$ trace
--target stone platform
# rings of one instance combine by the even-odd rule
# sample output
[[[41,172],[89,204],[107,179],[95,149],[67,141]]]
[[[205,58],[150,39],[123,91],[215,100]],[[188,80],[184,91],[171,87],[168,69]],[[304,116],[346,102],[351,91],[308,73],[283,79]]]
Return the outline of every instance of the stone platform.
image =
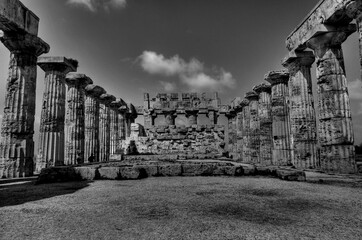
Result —
[[[43,169],[40,174],[37,181],[39,183],[44,183],[70,181],[93,180],[132,180],[150,177],[194,176],[233,176],[237,177],[254,175],[269,176],[277,177],[284,180],[299,181],[305,181],[305,172],[293,169],[273,167],[260,167],[252,165],[220,160],[201,160],[175,160],[145,161],[139,160],[119,161],[104,163],[92,164],[77,166],[73,166],[55,167]]]

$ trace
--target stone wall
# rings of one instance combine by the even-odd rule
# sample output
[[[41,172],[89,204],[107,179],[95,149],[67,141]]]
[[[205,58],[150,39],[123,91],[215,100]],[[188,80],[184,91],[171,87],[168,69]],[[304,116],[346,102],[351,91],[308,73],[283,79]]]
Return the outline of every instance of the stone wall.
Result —
[[[132,135],[123,142],[122,149],[127,149],[131,142],[134,141],[136,145],[137,149],[140,154],[155,154],[159,155],[164,154],[184,154],[188,155],[197,154],[212,154],[221,155],[224,149],[225,127],[222,125],[203,125],[181,126],[169,125],[171,126],[158,126],[152,127],[147,130],[147,136],[138,136]]]

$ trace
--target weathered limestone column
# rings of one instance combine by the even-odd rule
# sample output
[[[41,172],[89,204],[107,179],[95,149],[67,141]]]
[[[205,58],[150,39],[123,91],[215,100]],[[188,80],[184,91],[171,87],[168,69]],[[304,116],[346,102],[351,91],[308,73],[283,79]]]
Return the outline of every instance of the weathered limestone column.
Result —
[[[227,117],[228,123],[228,148],[229,154],[235,153],[235,149],[237,141],[236,130],[236,123],[235,125],[236,114],[234,110],[235,109],[229,109],[231,110],[224,115]]]
[[[242,109],[242,127],[243,137],[242,156],[242,161],[245,163],[249,163],[251,162],[250,143],[250,117],[249,100],[245,99],[243,99],[240,104],[240,106]]]
[[[243,127],[243,122],[242,109],[239,104],[236,109],[236,139],[237,141],[236,146],[236,150],[238,154],[239,159],[240,161],[242,157],[243,143],[243,131],[242,133]]]
[[[210,110],[209,108],[207,115],[208,119],[209,118],[212,125],[217,125],[218,123],[218,112],[214,110]]]
[[[263,165],[272,165],[272,152],[273,146],[272,129],[273,121],[272,123],[271,104],[271,86],[263,83],[254,87],[253,89],[259,96],[258,113],[260,125],[260,163]]]
[[[361,80],[362,78],[362,1],[358,0],[354,1],[350,1],[350,2],[351,3],[347,4],[346,9],[347,15],[351,18],[356,20],[358,34],[359,40],[359,48],[360,64]]]
[[[165,125],[175,125],[175,121],[176,117],[177,117],[176,112],[175,110],[164,110],[163,112],[165,116]]]
[[[198,112],[200,111],[196,110],[185,110],[185,115],[188,121],[188,125],[192,126],[193,125],[197,125]]]
[[[293,52],[295,53],[290,53],[288,57],[284,59],[283,66],[288,68],[290,74],[289,85],[289,103],[291,132],[291,143],[293,151],[293,156],[292,163],[295,167],[304,169],[311,168],[315,168],[318,166],[317,151],[317,134],[316,119],[313,96],[312,89],[311,71],[310,70],[315,58],[313,52]]]
[[[99,142],[99,112],[100,112],[99,108],[100,96],[106,92],[102,87],[95,85],[91,84],[91,85],[86,86],[85,91],[86,89],[85,112],[85,154],[84,159],[85,163],[92,162],[99,162],[99,151],[100,147]]]
[[[36,166],[36,172],[40,172],[45,167],[64,165],[64,131],[65,109],[66,94],[65,77],[67,73],[76,71],[78,64],[77,60],[68,59],[64,57],[40,57],[38,60],[38,64],[45,72],[45,88],[43,96],[43,102],[41,114],[38,152]]]
[[[2,43],[11,51],[10,57],[9,72],[6,89],[4,111],[1,129],[0,152],[0,178],[10,178],[31,176],[33,172],[34,142],[33,140],[36,91],[36,78],[37,74],[36,67],[38,56],[49,51],[49,45],[34,35],[30,34],[21,34],[5,32],[1,39]]]
[[[260,158],[259,160],[260,154],[260,124],[258,110],[258,106],[259,96],[257,93],[253,92],[247,92],[245,96],[246,99],[249,100],[250,122],[250,146],[250,150],[251,162],[254,163],[260,163]]]
[[[115,101],[116,99],[113,95],[107,94],[105,93],[100,96],[100,102],[99,123],[99,143],[100,147],[99,156],[99,161],[101,162],[105,162],[109,161],[110,151],[110,120],[111,122],[110,115],[110,106],[111,102]]]
[[[265,80],[271,83],[272,89],[272,101],[271,105],[272,109],[273,125],[273,159],[272,164],[280,166],[289,165],[291,164],[292,156],[290,137],[290,121],[289,117],[288,94],[288,87],[289,73],[285,69],[280,71],[272,71],[265,75]]]
[[[118,110],[119,112],[118,118],[119,128],[118,126],[119,131],[119,135],[120,139],[125,140],[126,140],[126,117],[127,107],[126,103],[122,100],[122,105],[120,106]]]
[[[91,79],[84,74],[78,73],[68,73],[66,76],[66,83],[68,84],[67,103],[66,118],[65,122],[66,132],[65,139],[65,153],[64,164],[67,165],[79,164],[84,163],[84,142],[85,136],[84,132],[85,114],[85,87],[89,84],[93,83]]]
[[[110,107],[110,155],[116,154],[119,144],[120,143],[118,143],[120,139],[119,136],[119,110],[118,110],[120,106],[121,108],[122,103],[121,102],[116,100],[116,101],[111,102]]]
[[[356,171],[354,142],[350,104],[347,87],[347,83],[344,64],[343,54],[341,44],[354,30],[346,28],[345,31],[324,33],[310,39],[306,45],[313,49],[317,60],[317,75],[319,118],[319,135],[321,147],[320,158],[321,166],[322,170],[329,172],[348,173],[352,173]]]

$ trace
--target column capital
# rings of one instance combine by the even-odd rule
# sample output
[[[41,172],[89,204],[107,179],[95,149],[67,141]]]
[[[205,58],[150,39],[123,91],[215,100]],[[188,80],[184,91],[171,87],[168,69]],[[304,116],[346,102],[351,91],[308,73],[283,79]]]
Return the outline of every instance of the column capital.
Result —
[[[106,93],[106,91],[101,87],[97,85],[90,84],[86,86],[85,89],[87,95],[92,97],[97,98],[99,99],[101,95]]]
[[[347,16],[351,18],[360,20],[362,17],[362,2],[357,0],[355,1],[350,1],[345,7]]]
[[[50,46],[40,38],[34,35],[30,34],[20,34],[13,32],[4,32],[0,39],[1,41],[10,52],[19,52],[26,53],[38,56],[42,55],[40,54],[48,53],[50,49]]]
[[[109,106],[112,102],[116,100],[116,96],[115,98],[114,96],[110,94],[105,93],[103,94],[99,97],[99,98],[102,104],[108,105]]]
[[[53,71],[58,71],[66,73],[73,72],[77,71],[78,63],[78,61],[70,58],[62,57],[54,57],[47,56],[45,57],[39,57],[37,63],[37,64],[40,68],[46,72]]]
[[[118,112],[118,109],[122,106],[122,102],[119,100],[114,100],[116,101],[112,101],[110,104],[110,107],[117,110]]]
[[[80,73],[71,72],[66,75],[66,83],[69,85],[73,85],[83,87],[85,87],[90,84],[93,84],[93,82],[89,77],[84,74]]]
[[[269,93],[270,95],[271,91],[271,85],[264,83],[260,83],[262,84],[259,84],[253,87],[253,91],[257,93],[259,95],[263,92]]]
[[[240,102],[239,106],[240,104],[241,109],[242,109],[247,106],[249,106],[250,101],[248,99],[244,99]]]
[[[259,96],[256,92],[252,91],[250,91],[245,94],[245,98],[250,101],[257,101],[259,100]]]
[[[282,83],[288,83],[289,77],[289,71],[285,69],[281,70],[273,71],[271,71],[265,75],[264,79],[272,85],[270,86],[273,86]]]
[[[309,67],[314,63],[315,59],[314,53],[311,51],[292,51],[288,53],[288,54],[282,61],[282,65],[290,70],[289,68],[293,65],[299,65]]]
[[[322,57],[326,51],[330,48],[334,46],[339,46],[347,39],[349,35],[353,34],[356,30],[356,25],[354,24],[350,24],[345,26],[337,28],[335,31],[332,31],[321,33],[313,37],[305,43],[310,48],[314,50],[316,56],[318,57]]]

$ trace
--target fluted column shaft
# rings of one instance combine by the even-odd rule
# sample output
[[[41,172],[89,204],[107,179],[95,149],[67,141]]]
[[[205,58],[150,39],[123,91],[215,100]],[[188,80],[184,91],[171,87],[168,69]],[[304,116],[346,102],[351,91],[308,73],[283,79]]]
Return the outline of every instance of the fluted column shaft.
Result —
[[[243,138],[242,157],[242,161],[246,163],[250,163],[251,161],[250,142],[250,114],[249,101],[247,100],[243,100],[242,103],[243,107],[242,108],[242,118]]]
[[[33,172],[34,142],[33,143],[34,126],[36,81],[37,72],[36,69],[37,57],[41,54],[49,51],[49,46],[45,43],[35,36],[29,35],[20,35],[14,34],[8,35],[5,33],[1,40],[10,51],[10,60],[7,84],[6,88],[4,112],[1,129],[0,152],[0,178],[10,178],[31,176]]]
[[[113,107],[111,107],[110,110],[110,155],[112,155],[116,153],[118,147],[119,135],[118,115],[118,109]]]
[[[260,142],[260,163],[263,165],[272,165],[272,151],[273,147],[272,128],[271,100],[271,85],[261,84],[254,87],[253,90],[259,94],[258,113],[260,125],[260,136],[259,134]]]
[[[258,111],[258,107],[259,103],[258,104],[259,96],[254,92],[247,92],[246,97],[249,101],[250,123],[249,137],[250,141],[250,146],[249,148],[250,152],[251,162],[256,164],[261,162],[259,158],[260,154],[260,124]]]
[[[99,100],[93,96],[89,95],[86,96],[85,107],[85,154],[84,158],[86,163],[90,162],[93,157],[93,159],[94,163],[99,161]]]
[[[213,126],[214,125],[218,124],[218,113],[215,111],[208,111],[207,115],[210,120],[210,122]]]
[[[187,111],[186,109],[185,114],[188,121],[188,125],[190,126],[193,125],[197,125],[198,111]]]
[[[292,163],[295,167],[303,169],[312,168],[316,168],[318,164],[317,153],[317,134],[316,119],[313,96],[312,89],[311,74],[310,70],[311,66],[314,61],[314,56],[312,52],[300,52],[296,53],[291,53],[289,57],[285,59],[283,65],[288,68],[290,74],[289,85],[289,101],[290,113],[291,135],[291,142],[293,153]]]
[[[265,79],[271,83],[272,87],[271,99],[272,101],[271,105],[272,109],[273,125],[273,159],[272,164],[280,166],[289,165],[291,164],[292,156],[290,136],[290,121],[289,114],[288,97],[289,91],[288,87],[289,73],[285,71],[276,71],[268,74]]]
[[[328,172],[349,173],[356,172],[354,141],[350,104],[348,93],[343,54],[341,44],[347,37],[351,33],[345,32],[329,32],[313,38],[308,42],[308,46],[314,50],[317,61],[317,82],[318,96],[319,118],[319,138],[321,146],[320,159],[321,169]]]
[[[40,129],[38,147],[38,152],[36,166],[36,172],[40,172],[40,170],[47,167],[64,165],[64,132],[65,110],[66,91],[65,80],[66,74],[70,71],[75,71],[78,63],[74,60],[69,60],[63,57],[40,57],[38,60],[38,64],[45,72],[45,88],[43,96],[43,102],[40,123]]]
[[[100,103],[100,106],[99,111],[100,109],[99,118],[99,141],[100,147],[99,156],[100,162],[105,162],[109,160],[110,146],[110,108],[104,103]]]
[[[242,112],[239,110],[238,110],[236,118],[236,133],[237,143],[236,150],[239,155],[240,159],[242,155],[243,138],[243,134],[242,130],[243,130]]]
[[[67,102],[66,118],[65,122],[66,130],[65,153],[65,157],[64,161],[65,165],[69,165],[78,164],[84,163],[84,143],[85,135],[84,131],[85,117],[85,86],[93,82],[87,77],[83,74],[73,73],[69,73],[66,77],[66,81],[68,85]]]

